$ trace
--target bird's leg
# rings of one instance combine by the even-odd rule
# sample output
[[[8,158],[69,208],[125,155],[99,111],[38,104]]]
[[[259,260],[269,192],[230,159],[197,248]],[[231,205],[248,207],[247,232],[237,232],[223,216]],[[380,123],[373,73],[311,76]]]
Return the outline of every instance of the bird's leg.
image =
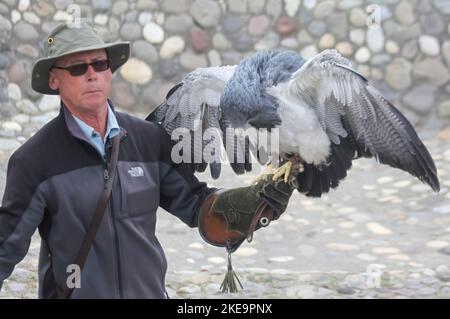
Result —
[[[295,179],[298,174],[299,173],[303,171],[303,166],[301,163],[301,159],[299,155],[295,154],[289,158],[284,164],[274,171],[274,174],[272,178],[274,182],[275,181],[283,176],[284,182],[288,183],[290,180]]]
[[[273,174],[273,167],[271,163],[269,162],[266,166],[264,170],[254,181],[255,184],[262,180],[267,180],[268,176],[272,174]]]

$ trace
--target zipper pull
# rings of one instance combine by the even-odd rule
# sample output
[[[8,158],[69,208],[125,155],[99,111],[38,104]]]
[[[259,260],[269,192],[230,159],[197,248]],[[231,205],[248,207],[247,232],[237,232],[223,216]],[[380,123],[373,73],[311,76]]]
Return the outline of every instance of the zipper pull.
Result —
[[[109,174],[107,169],[105,167],[104,172],[104,178],[106,182],[109,178]]]

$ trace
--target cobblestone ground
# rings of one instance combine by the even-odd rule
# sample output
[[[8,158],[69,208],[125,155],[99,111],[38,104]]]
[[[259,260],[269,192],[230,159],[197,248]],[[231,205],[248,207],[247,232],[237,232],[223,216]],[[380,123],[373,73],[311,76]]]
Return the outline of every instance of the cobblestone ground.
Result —
[[[437,164],[441,185],[441,192],[435,195],[428,187],[404,172],[380,165],[372,160],[359,160],[354,163],[354,167],[338,189],[319,199],[307,198],[297,193],[293,196],[287,211],[280,219],[255,234],[253,242],[244,244],[233,256],[233,264],[245,288],[235,296],[219,293],[219,287],[226,270],[226,250],[210,246],[203,242],[196,229],[190,229],[165,211],[159,211],[157,234],[166,252],[169,265],[167,276],[167,289],[171,298],[420,298],[450,298],[450,168],[450,129],[439,130],[425,129],[420,134]],[[0,298],[37,298],[37,262],[39,247],[39,237],[34,235],[28,254],[5,283]],[[220,180],[212,181],[205,173],[198,176],[215,187],[234,187],[249,184],[256,174],[235,177],[228,169]],[[0,153],[0,190],[4,188],[5,166],[9,153]]]

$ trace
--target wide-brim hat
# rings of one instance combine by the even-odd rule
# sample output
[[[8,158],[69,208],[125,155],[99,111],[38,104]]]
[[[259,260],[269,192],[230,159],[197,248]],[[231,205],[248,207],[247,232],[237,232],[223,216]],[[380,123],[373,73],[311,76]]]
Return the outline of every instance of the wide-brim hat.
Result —
[[[76,23],[70,24],[66,23],[58,26],[52,31],[44,41],[43,52],[43,57],[37,60],[33,66],[31,84],[33,89],[38,92],[44,94],[55,95],[59,94],[58,90],[54,90],[50,88],[48,83],[49,71],[56,61],[58,59],[69,54],[100,49],[105,49],[111,62],[110,65],[111,73],[116,70],[127,61],[130,55],[130,42],[124,42],[105,43],[101,37],[95,32],[93,24],[88,19],[81,19]]]

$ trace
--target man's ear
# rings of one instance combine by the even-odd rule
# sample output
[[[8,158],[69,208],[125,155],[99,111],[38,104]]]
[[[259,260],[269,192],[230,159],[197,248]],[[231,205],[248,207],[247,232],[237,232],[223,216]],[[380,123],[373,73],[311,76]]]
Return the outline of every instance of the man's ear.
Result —
[[[58,80],[56,76],[53,72],[54,71],[49,71],[49,75],[48,82],[49,87],[54,90],[58,90],[59,89],[59,85]]]

